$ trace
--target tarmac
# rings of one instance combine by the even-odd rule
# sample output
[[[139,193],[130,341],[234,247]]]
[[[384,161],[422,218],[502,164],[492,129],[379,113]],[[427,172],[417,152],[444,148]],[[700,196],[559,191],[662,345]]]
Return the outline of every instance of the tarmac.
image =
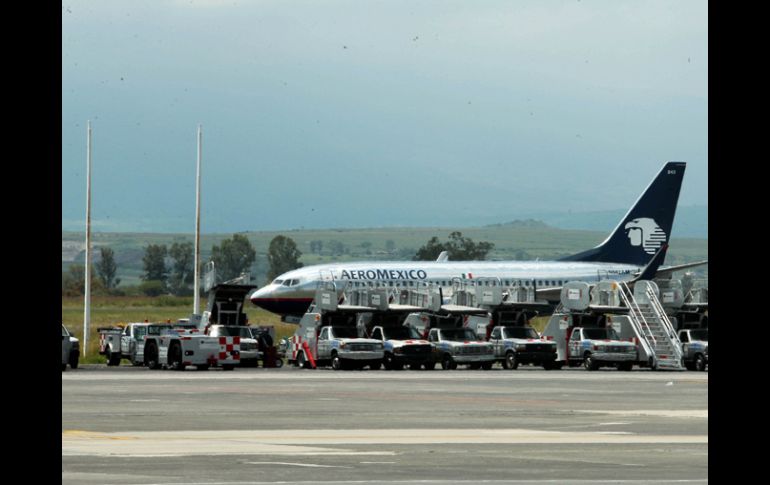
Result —
[[[525,367],[513,370],[351,371],[252,368],[229,371],[152,371],[142,368],[87,365],[62,373],[62,484],[313,484],[638,483],[702,483],[708,481],[708,372],[669,372],[566,369],[554,371]]]

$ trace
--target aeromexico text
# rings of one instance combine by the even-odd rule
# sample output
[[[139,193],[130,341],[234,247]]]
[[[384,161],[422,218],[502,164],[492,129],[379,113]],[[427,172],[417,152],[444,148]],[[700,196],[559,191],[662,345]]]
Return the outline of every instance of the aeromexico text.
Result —
[[[427,273],[423,270],[350,270],[352,271],[342,270],[340,278],[342,279],[355,280],[425,280],[427,277]]]

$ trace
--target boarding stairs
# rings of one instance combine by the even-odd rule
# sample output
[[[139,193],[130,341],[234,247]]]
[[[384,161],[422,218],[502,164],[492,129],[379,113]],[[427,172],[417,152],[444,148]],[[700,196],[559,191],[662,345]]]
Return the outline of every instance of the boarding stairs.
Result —
[[[639,342],[646,354],[652,358],[652,368],[662,370],[685,370],[682,364],[682,354],[681,343],[654,290],[651,285],[643,285],[644,289],[636,294],[636,298],[625,282],[621,282],[621,289],[619,293],[623,302],[629,309],[629,316],[635,331],[639,337]]]

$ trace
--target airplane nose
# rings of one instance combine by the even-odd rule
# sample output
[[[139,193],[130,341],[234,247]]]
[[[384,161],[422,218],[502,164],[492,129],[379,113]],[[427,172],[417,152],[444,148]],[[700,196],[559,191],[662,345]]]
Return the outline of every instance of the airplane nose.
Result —
[[[270,285],[269,285],[262,288],[258,289],[251,294],[250,299],[254,304],[259,306],[259,301],[270,297],[271,293]]]

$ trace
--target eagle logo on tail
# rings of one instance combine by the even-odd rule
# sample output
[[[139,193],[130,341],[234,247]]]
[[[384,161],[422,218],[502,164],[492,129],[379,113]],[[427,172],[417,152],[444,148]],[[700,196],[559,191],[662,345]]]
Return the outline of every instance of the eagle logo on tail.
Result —
[[[653,219],[649,218],[638,218],[630,221],[624,226],[631,245],[636,247],[641,246],[647,254],[654,255],[657,251],[666,241],[667,235]]]

